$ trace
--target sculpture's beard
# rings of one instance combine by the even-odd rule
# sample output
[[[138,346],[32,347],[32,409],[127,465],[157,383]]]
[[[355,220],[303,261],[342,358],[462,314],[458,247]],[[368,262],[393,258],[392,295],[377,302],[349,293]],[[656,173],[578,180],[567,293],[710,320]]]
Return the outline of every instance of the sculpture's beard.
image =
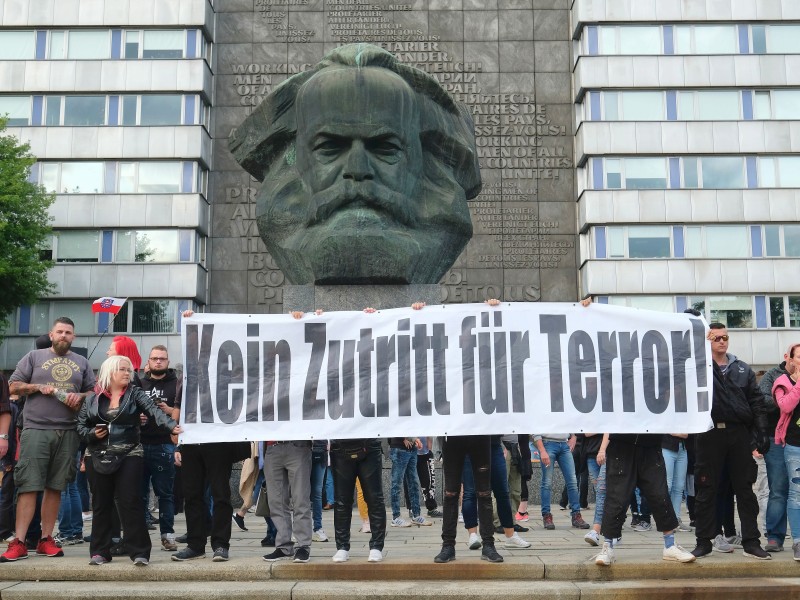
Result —
[[[472,235],[472,228],[463,188],[424,177],[409,194],[400,193],[374,181],[358,182],[344,180],[325,190],[311,195],[293,168],[285,168],[273,179],[264,181],[258,197],[258,224],[260,233],[269,251],[290,282],[296,284],[436,284],[459,255]]]

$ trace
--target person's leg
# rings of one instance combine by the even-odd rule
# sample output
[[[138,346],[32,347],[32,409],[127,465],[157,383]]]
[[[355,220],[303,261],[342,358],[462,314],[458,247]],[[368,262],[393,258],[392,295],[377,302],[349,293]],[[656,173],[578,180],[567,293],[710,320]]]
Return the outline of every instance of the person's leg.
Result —
[[[478,522],[477,497],[475,490],[475,484],[472,472],[472,467],[469,455],[466,455],[463,460],[462,479],[462,488],[463,492],[461,506],[461,511],[463,518],[465,528],[469,530],[477,528]]]
[[[758,503],[752,488],[757,474],[757,468],[750,449],[751,435],[749,431],[743,427],[730,430],[729,439],[728,467],[731,484],[735,495],[741,527],[742,545],[757,544],[760,536],[757,524],[758,508]]]
[[[765,460],[763,456],[753,457],[757,465],[757,477],[754,485],[753,490],[756,495],[759,508],[759,530],[766,531],[765,519],[769,495],[769,491]]]
[[[458,507],[464,461],[469,445],[469,438],[465,436],[449,436],[445,441],[443,448],[444,488],[442,532],[443,547],[454,547],[456,542],[458,515]]]
[[[201,553],[205,551],[208,533],[207,506],[205,496],[207,474],[204,456],[199,445],[182,445],[182,455],[181,478],[187,533],[187,546],[195,552]]]
[[[789,489],[787,499],[787,513],[792,535],[793,544],[800,542],[800,447],[787,444],[784,448],[784,457],[787,473],[791,474],[791,478],[788,479]]]
[[[313,452],[312,457],[310,490],[310,498],[312,510],[313,530],[316,531],[322,528],[322,494],[323,482],[326,466],[326,452]]]
[[[149,509],[149,503],[151,480],[151,475],[156,468],[157,470],[157,465],[155,464],[160,446],[152,444],[142,444],[143,452],[143,470],[141,479],[140,492],[142,499],[141,505],[147,522],[151,516]]]
[[[671,533],[678,527],[678,520],[673,507],[667,483],[666,471],[663,454],[660,448],[654,447],[645,447],[637,446],[635,464],[637,471],[637,480],[643,498],[647,501],[648,509],[655,521],[657,530],[663,533]]]
[[[327,465],[324,481],[324,502],[333,507],[335,495],[335,474],[331,464]]]
[[[359,515],[363,523],[369,523],[368,511],[368,507],[364,495],[360,481],[357,476],[355,480],[356,496],[356,502]]]
[[[292,529],[297,541],[295,548],[301,548],[310,549],[312,534],[312,517],[310,497],[311,466],[312,460],[310,442],[299,441],[285,443],[285,464],[292,501]]]
[[[608,446],[606,452],[607,460],[605,473],[606,491],[604,507],[601,523],[601,532],[604,537],[612,540],[621,537],[622,531],[631,497],[636,485],[636,476],[634,465],[633,447],[627,444],[615,443],[613,439]]]
[[[280,443],[268,446],[265,452],[264,469],[271,517],[278,530],[276,538],[276,550],[280,550],[287,555],[293,554],[294,546],[292,539],[292,522],[290,508],[290,495],[288,475],[286,469],[286,443]]]
[[[90,556],[100,555],[111,561],[112,530],[111,515],[116,509],[114,501],[114,481],[112,475],[102,475],[94,471],[91,460],[85,461],[87,477],[90,484],[93,516],[91,527],[91,539],[89,551]]]
[[[479,530],[485,552],[488,547],[494,546],[494,527],[492,522],[491,457],[491,441],[490,436],[469,436],[468,451],[471,461],[477,496],[479,523]]]
[[[417,474],[417,455],[415,449],[408,453],[410,454],[406,468],[404,478],[405,486],[408,492],[411,515],[415,518],[421,516],[420,499],[421,492]]]
[[[358,477],[362,484],[362,488],[367,505],[371,531],[371,535],[369,544],[370,550],[376,549],[382,551],[384,546],[386,531],[386,514],[382,483],[382,468],[381,449],[379,443],[374,443],[367,448],[367,456],[357,464]],[[352,500],[347,510],[352,511]]]
[[[541,466],[541,482],[540,486],[541,506],[541,512],[543,516],[551,514],[551,489],[553,473],[555,466],[555,461],[552,453],[558,454],[558,443],[544,440],[543,441],[544,448],[550,458],[550,465],[545,465],[542,461]]]
[[[391,477],[391,498],[392,520],[399,519],[401,516],[400,498],[402,490],[402,484],[410,452],[396,448],[390,448],[390,456],[392,464]]]
[[[509,495],[512,524],[514,515],[518,512],[521,501],[521,477],[518,464],[513,462],[511,451],[505,457],[505,463],[507,479],[507,486]],[[494,462],[491,467],[494,469]]]
[[[784,455],[784,445],[776,444],[772,437],[769,450],[764,457],[767,471],[769,494],[766,513],[766,535],[769,541],[773,541],[782,548],[786,536],[787,524],[787,504],[789,488],[789,480]]]
[[[0,540],[4,540],[10,536],[14,531],[15,503],[14,501],[16,493],[13,471],[13,469],[4,474],[0,488]]]
[[[718,533],[716,510],[719,476],[728,451],[724,430],[715,428],[707,432],[698,434],[696,442],[696,460],[694,469],[695,491],[695,508],[696,536],[698,545],[709,545]]]
[[[666,474],[666,478],[668,489],[672,499],[672,491],[675,486],[675,480],[676,476],[675,471],[675,465],[677,461],[678,451],[674,451],[667,448],[662,448],[662,452]],[[677,508],[675,514],[679,514]],[[676,508],[673,501],[673,508]]]
[[[336,549],[350,551],[350,528],[352,516],[353,494],[356,482],[357,470],[357,463],[349,457],[348,453],[343,451],[331,451],[331,466],[334,477],[335,500],[334,505],[334,525]]]
[[[495,441],[490,441],[490,483],[492,492],[496,501],[498,524],[505,529],[514,528],[514,513],[512,509],[508,484],[507,461],[504,455],[502,443]]]
[[[159,446],[161,450],[159,455],[158,470],[151,475],[152,487],[158,499],[159,511],[159,522],[160,534],[162,538],[174,534],[175,503],[173,493],[176,469],[174,462],[175,446],[170,443]]]
[[[436,510],[438,506],[436,499],[435,474],[435,467],[433,459],[433,453],[429,450],[427,454],[421,455],[417,454],[417,476],[419,480],[421,491],[425,506],[428,511]]]
[[[557,454],[557,461],[564,477],[565,483],[567,489],[570,509],[573,516],[580,512],[581,508],[578,485],[575,470],[575,466],[572,454],[566,443],[562,443]]]
[[[681,509],[685,487],[687,468],[688,464],[686,446],[681,442],[674,466],[673,478],[667,480],[674,482],[670,491],[671,499],[675,513],[679,521],[681,520]]]
[[[122,465],[112,477],[117,499],[117,505],[125,537],[126,548],[131,559],[142,557],[149,560],[152,546],[142,506],[141,488],[140,484],[144,458],[129,456],[122,461]]]

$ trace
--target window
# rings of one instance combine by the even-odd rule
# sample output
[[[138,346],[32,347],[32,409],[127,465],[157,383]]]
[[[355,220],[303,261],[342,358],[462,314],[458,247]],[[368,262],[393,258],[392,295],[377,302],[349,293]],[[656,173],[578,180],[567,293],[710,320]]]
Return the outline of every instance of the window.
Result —
[[[103,176],[103,162],[66,162],[64,163],[41,163],[41,182],[48,192],[53,193],[104,193]]]
[[[142,54],[142,58],[147,59],[166,59],[183,58],[185,43],[185,33],[183,30],[165,31],[149,31],[144,31],[144,38]]]
[[[140,231],[119,231],[116,235],[116,262],[180,262],[179,232],[175,230],[142,230]]]
[[[773,54],[796,54],[800,53],[800,25],[770,25],[766,27],[766,48],[768,53]]]
[[[661,158],[630,158],[624,160],[625,174],[625,189],[665,189],[667,186],[666,161]]]
[[[174,333],[177,328],[177,300],[129,300],[115,318],[113,324],[114,333]]]
[[[728,329],[743,328],[753,328],[753,317],[752,298],[748,296],[720,296],[718,297],[709,297],[708,302],[710,313],[710,321],[724,323]]]
[[[757,120],[765,120],[771,118],[770,93],[765,91],[755,92],[754,105],[754,118]]]
[[[619,95],[621,103],[622,115],[622,120],[650,121],[665,120],[664,96],[662,92],[620,92]]]
[[[181,162],[143,162],[141,163],[120,163],[119,193],[179,193],[181,189]]]
[[[107,59],[111,57],[110,46],[110,30],[77,30],[75,31],[49,31],[49,38],[48,59],[73,59],[78,60],[101,59]]]
[[[784,297],[769,297],[768,300],[769,304],[770,322],[770,327],[785,327]]]
[[[771,188],[776,187],[776,165],[774,159],[766,157],[759,157],[758,162],[758,184],[760,188]]]
[[[765,252],[765,256],[770,257],[800,257],[800,225],[790,225],[764,225]]]
[[[781,156],[776,159],[778,169],[779,187],[784,188],[795,188],[800,187],[800,156]]]
[[[607,304],[663,312],[675,312],[674,301],[671,296],[610,296]]]
[[[619,189],[622,187],[621,168],[622,161],[619,159],[606,159],[604,162],[606,169],[606,187],[609,189]]]
[[[686,226],[685,245],[685,254],[687,258],[741,258],[751,256],[749,241],[749,234],[747,226],[708,225],[703,227],[697,226]]]
[[[695,54],[699,55],[718,54],[734,54],[738,53],[736,29],[734,25],[676,25],[675,30],[675,53],[684,55]]]
[[[740,189],[745,187],[743,161],[741,157],[704,157],[700,159],[702,171],[702,187],[716,189]]]
[[[800,90],[776,90],[771,92],[771,95],[774,108],[774,119],[796,120],[800,119]]]
[[[628,254],[630,258],[668,258],[670,255],[670,228],[667,226],[637,226],[628,228]]]
[[[8,126],[26,126],[30,125],[31,119],[31,98],[28,96],[0,96],[0,116],[6,116]]]
[[[143,126],[172,125],[179,125],[182,121],[182,111],[183,97],[179,95],[143,95],[141,98],[141,111],[139,124]]]
[[[788,296],[789,314],[789,327],[796,328],[800,327],[800,296]]]
[[[55,259],[57,263],[70,262],[99,262],[100,256],[100,232],[96,231],[59,231],[54,234],[55,241],[54,248]]]
[[[785,252],[785,256],[790,257],[800,257],[800,225],[783,225]]]
[[[678,92],[678,120],[737,120],[741,119],[740,110],[740,91],[693,91],[691,92]]]
[[[75,331],[77,335],[89,335],[97,333],[96,321],[91,309],[91,303],[84,300],[82,301],[55,301],[51,303],[50,310],[50,314],[53,318],[48,318],[45,333],[49,330],[53,320],[61,316],[66,316],[73,320],[75,324]]]
[[[64,99],[64,111],[63,124],[66,126],[98,126],[105,125],[106,121],[106,100],[105,96],[66,96]]]
[[[599,26],[598,30],[600,38],[600,54],[609,55],[656,55],[662,53],[662,43],[661,28],[657,26],[623,26],[619,27],[605,26]]]
[[[31,60],[35,58],[35,39],[33,31],[0,31],[0,60]]]

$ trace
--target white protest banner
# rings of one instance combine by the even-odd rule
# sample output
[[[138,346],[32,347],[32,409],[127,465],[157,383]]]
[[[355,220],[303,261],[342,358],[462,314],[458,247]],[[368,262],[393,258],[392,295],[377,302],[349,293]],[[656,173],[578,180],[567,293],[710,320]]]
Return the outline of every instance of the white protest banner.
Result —
[[[712,390],[711,357],[704,320],[685,314],[671,314],[594,304],[588,307],[565,303],[506,303],[493,307],[483,304],[430,306],[418,311],[407,308],[373,312],[306,313],[299,321],[288,315],[197,314],[184,320],[182,337],[185,363],[184,395],[181,412],[182,443],[247,440],[273,440],[527,433],[608,432],[692,433],[709,430]]]

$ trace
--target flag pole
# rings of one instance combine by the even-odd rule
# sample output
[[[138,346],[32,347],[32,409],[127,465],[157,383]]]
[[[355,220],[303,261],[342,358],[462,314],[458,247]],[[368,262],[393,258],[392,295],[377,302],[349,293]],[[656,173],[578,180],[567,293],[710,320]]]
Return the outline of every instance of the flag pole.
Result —
[[[99,344],[107,333],[121,310],[127,298],[122,301],[122,302],[117,311],[118,312],[113,312],[113,317],[110,320],[105,329],[101,334],[92,350],[89,354],[87,360],[91,359],[94,352],[99,345]],[[106,312],[111,312],[113,311],[103,311]]]

